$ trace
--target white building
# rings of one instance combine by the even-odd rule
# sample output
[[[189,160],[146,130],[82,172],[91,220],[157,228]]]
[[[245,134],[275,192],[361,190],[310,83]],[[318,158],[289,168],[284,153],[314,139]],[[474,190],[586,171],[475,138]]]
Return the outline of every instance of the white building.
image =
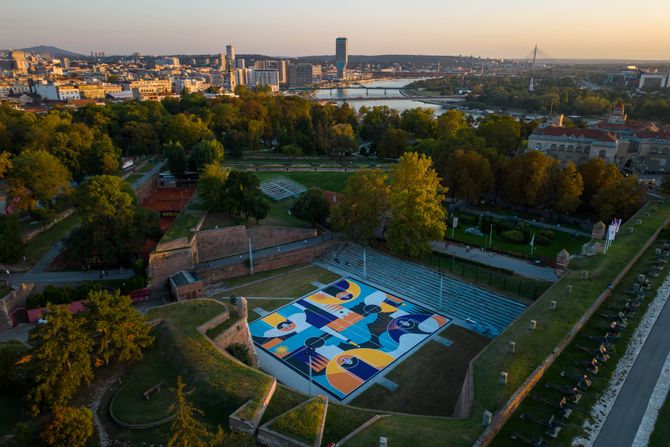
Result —
[[[660,88],[670,88],[670,74],[645,73],[640,76],[639,84],[638,88],[641,90],[647,88],[647,89]]]
[[[275,93],[279,91],[279,74],[278,70],[274,69],[253,69],[251,75],[251,80],[248,84],[254,87],[262,87],[269,86],[271,91]]]
[[[47,100],[59,100],[63,101],[72,100],[77,100],[81,99],[79,89],[74,86],[68,85],[60,86],[53,84],[35,84],[33,88],[35,93]]]

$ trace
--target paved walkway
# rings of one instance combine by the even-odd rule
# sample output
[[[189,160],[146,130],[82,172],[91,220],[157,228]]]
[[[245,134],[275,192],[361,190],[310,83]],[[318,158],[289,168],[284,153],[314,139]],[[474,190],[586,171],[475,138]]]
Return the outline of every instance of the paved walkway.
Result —
[[[670,350],[670,303],[670,299],[664,306],[636,359],[635,363],[630,370],[614,404],[594,443],[594,447],[631,446],[633,442],[666,359]]]
[[[77,282],[91,281],[103,279],[108,280],[117,280],[128,279],[134,275],[133,269],[124,269],[122,273],[117,269],[113,270],[106,270],[107,274],[101,279],[101,270],[94,270],[86,272],[31,272],[20,274],[11,274],[8,278],[11,284],[27,283],[46,284],[59,284]]]
[[[526,261],[493,252],[483,251],[477,248],[468,250],[465,246],[449,243],[445,248],[445,243],[441,241],[436,241],[431,244],[434,251],[442,253],[497,268],[510,270],[519,275],[527,278],[539,280],[555,282],[559,279],[553,268],[538,266]]]

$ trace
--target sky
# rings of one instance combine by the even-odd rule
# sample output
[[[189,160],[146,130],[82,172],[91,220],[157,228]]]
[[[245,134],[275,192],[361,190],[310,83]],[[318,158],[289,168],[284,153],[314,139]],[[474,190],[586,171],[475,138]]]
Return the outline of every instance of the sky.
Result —
[[[336,36],[348,36],[350,54],[401,54],[468,55],[504,58],[526,58],[535,44],[551,58],[647,59],[670,60],[670,17],[665,0],[533,0],[235,0],[2,0],[0,19],[0,48],[20,48],[38,45],[50,45],[77,52],[103,51],[107,54],[128,54],[138,51],[144,54],[200,54],[221,52],[229,42],[234,45],[238,54],[255,53],[279,56],[334,54]]]

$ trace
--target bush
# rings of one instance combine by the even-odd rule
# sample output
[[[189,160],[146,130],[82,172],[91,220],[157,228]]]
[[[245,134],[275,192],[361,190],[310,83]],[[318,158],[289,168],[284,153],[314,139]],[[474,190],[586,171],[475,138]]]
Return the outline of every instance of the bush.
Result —
[[[242,344],[237,343],[230,345],[226,350],[234,357],[247,365],[252,366],[251,356],[250,356],[248,348]]]
[[[310,188],[307,192],[303,194],[296,200],[291,209],[291,213],[297,218],[308,221],[313,225],[321,224],[325,224],[329,216],[330,212],[329,204],[321,189],[317,188]]]
[[[551,240],[540,233],[535,236],[535,243],[538,245],[548,246],[551,245]]]
[[[549,230],[544,230],[539,233],[539,236],[541,236],[546,239],[550,240],[554,240],[553,239],[555,235],[553,231]]]
[[[524,234],[522,231],[518,230],[507,230],[509,231],[504,231],[502,234],[503,237],[513,242],[519,243],[523,243],[525,238],[524,239]]]

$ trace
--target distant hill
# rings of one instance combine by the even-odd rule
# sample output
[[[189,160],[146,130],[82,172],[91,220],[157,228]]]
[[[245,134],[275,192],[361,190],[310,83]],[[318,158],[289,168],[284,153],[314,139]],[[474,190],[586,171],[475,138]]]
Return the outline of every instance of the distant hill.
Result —
[[[28,48],[21,49],[22,51],[34,53],[49,53],[53,57],[59,58],[62,57],[68,57],[72,58],[79,57],[83,57],[83,55],[77,53],[55,47],[42,45]]]

